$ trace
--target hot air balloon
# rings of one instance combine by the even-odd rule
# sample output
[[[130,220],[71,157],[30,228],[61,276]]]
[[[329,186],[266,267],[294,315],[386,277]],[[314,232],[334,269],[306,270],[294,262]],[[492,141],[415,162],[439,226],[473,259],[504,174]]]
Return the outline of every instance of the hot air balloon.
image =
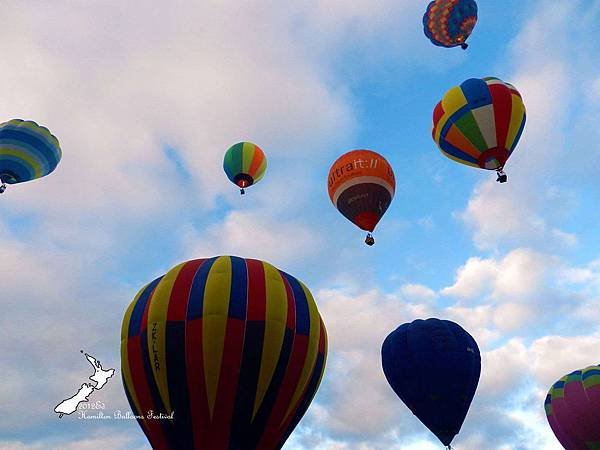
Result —
[[[454,322],[430,318],[426,320],[419,320],[401,325],[386,338],[382,347],[382,362],[384,374],[394,391],[412,412],[444,445],[449,446],[461,428],[476,390],[479,378],[481,361],[478,347],[474,339],[462,328]]]
[[[549,424],[560,443],[568,450],[595,450],[600,449],[600,366],[591,366],[581,370],[577,370],[563,377],[552,386],[546,398],[545,405],[546,414]]]
[[[506,182],[507,177],[503,170],[508,159],[514,150],[524,129],[526,118],[525,108],[520,94],[515,87],[496,78],[490,77],[481,79],[470,79],[447,91],[442,100],[435,108],[433,114],[433,139],[444,154],[451,159],[463,164],[484,169],[497,171],[499,183]]]
[[[374,245],[374,239],[371,234],[379,221],[388,208],[393,198],[395,190],[395,177],[391,167],[384,157],[370,150],[353,150],[343,155],[334,162],[329,172],[328,181],[328,192],[331,200],[340,213],[360,228],[368,232],[365,242],[369,245]]]
[[[477,22],[477,3],[473,0],[434,0],[429,4],[423,17],[424,33],[436,46],[449,47],[461,46],[465,50],[468,46],[465,41],[470,36]]]
[[[245,189],[261,180],[267,168],[267,160],[261,148],[250,142],[241,142],[234,145],[228,149],[225,155],[223,164],[224,170],[230,181],[237,185],[240,189],[241,194],[245,194]]]
[[[121,337],[122,376],[127,398],[142,429],[155,450],[279,449],[303,416],[317,390],[324,370],[327,351],[326,331],[313,297],[305,285],[292,276],[263,261],[229,256],[192,260],[179,264],[141,289],[125,312]]]
[[[21,183],[42,177],[52,172],[60,161],[62,154],[57,138],[46,128],[41,126],[34,122],[16,119],[0,124],[0,193],[4,192],[8,184]]]

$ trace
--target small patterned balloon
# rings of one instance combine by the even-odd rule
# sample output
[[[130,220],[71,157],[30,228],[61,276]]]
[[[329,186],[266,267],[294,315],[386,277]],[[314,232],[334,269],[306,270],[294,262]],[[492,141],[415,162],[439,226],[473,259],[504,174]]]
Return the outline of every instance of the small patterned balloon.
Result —
[[[466,40],[472,32],[477,21],[477,5],[475,0],[435,0],[429,4],[423,18],[424,32],[434,45],[445,47],[454,47],[460,45],[463,49],[467,48]]]

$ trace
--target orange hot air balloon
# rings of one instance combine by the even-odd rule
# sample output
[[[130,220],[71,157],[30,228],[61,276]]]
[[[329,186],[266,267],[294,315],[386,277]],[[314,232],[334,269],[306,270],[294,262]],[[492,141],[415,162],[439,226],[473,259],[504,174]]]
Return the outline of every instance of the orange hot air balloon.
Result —
[[[334,162],[329,172],[328,181],[328,193],[333,204],[346,218],[363,230],[368,232],[365,242],[368,246],[374,244],[372,233],[377,224],[388,208],[393,198],[395,190],[395,178],[391,166],[383,156],[371,150],[353,150],[343,155]]]

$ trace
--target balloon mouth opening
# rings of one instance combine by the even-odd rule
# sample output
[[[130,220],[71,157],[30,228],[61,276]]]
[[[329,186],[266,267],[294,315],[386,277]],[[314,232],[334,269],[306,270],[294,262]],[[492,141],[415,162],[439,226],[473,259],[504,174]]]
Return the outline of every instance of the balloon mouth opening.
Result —
[[[480,168],[490,170],[495,170],[502,169],[508,160],[509,154],[507,149],[502,147],[495,147],[484,152],[480,155],[477,162]]]
[[[252,177],[246,174],[239,174],[234,177],[234,183],[241,189],[243,189],[252,185],[254,181]]]
[[[366,212],[362,212],[358,214],[354,217],[353,222],[360,228],[365,231],[369,232],[373,232],[375,227],[380,219],[380,216],[373,212],[368,211]]]
[[[17,182],[16,176],[10,172],[2,172],[4,173],[0,173],[0,184],[6,183],[9,184],[13,184]]]

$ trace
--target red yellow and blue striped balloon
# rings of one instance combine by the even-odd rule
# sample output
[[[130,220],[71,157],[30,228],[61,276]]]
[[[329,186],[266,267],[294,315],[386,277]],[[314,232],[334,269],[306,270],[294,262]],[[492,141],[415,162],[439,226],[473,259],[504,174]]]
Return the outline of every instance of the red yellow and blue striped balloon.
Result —
[[[192,260],[179,264],[141,289],[127,309],[123,320],[121,340],[122,374],[127,397],[141,427],[155,450],[180,449],[279,449],[303,416],[318,388],[324,370],[327,351],[326,331],[313,297],[305,285],[292,276],[263,261],[229,256]]]
[[[62,154],[58,140],[48,129],[32,121],[27,121],[19,119],[13,119],[0,125],[0,177],[3,192],[5,184],[14,184],[28,181],[48,175],[55,169],[61,158]]]
[[[501,170],[514,150],[524,129],[526,118],[525,107],[520,94],[515,87],[496,78],[489,77],[481,79],[468,79],[459,86],[454,87],[447,91],[442,100],[436,106],[433,113],[433,126],[432,137],[444,155],[457,162],[471,166],[491,170]]]
[[[584,369],[575,371],[561,378],[550,389],[545,401],[546,414],[549,424],[557,438],[564,448],[568,450],[600,450],[600,366],[590,366]]]
[[[267,161],[263,151],[257,145],[250,142],[241,142],[234,145],[228,149],[225,155],[223,164],[224,170],[229,179],[240,188],[242,194],[244,194],[244,189],[260,181],[263,177],[267,167]]]
[[[471,34],[477,22],[477,14],[478,10],[475,0],[434,0],[428,6],[423,18],[424,32],[434,45],[445,47],[455,47],[460,45],[464,50],[468,47],[465,41]]]

